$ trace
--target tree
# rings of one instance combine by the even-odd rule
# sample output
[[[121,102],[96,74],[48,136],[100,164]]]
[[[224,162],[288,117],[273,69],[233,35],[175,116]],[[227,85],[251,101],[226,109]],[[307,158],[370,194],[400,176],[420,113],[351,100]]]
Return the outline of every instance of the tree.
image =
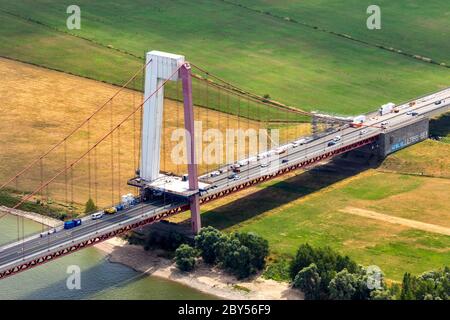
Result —
[[[415,284],[415,280],[413,276],[412,277],[410,273],[405,273],[403,279],[402,283],[402,287],[400,295],[400,299],[403,300],[415,300],[414,289]]]
[[[320,298],[320,284],[321,280],[316,264],[310,264],[309,266],[302,269],[297,275],[294,280],[293,286],[300,289],[304,294],[306,299],[311,300]]]
[[[269,252],[269,246],[267,240],[255,234],[251,233],[237,233],[236,236],[240,243],[245,246],[250,250],[251,258],[251,263],[254,268],[258,270],[262,270],[265,265],[265,260]]]
[[[315,250],[307,243],[305,244],[301,244],[298,249],[295,257],[293,261],[292,262],[290,270],[292,280],[293,279],[294,279],[300,270],[309,266],[310,264],[315,263],[316,257]]]
[[[357,276],[348,272],[347,269],[343,269],[342,271],[338,272],[334,278],[330,281],[329,285],[329,289],[330,299],[337,300],[348,300],[352,299],[357,289],[358,285],[358,281]]]
[[[239,278],[245,278],[256,271],[251,262],[252,257],[249,248],[241,244],[238,238],[234,235],[229,235],[231,236],[224,237],[220,243],[219,241],[218,252],[218,260],[221,267],[229,271],[235,275]]]
[[[178,268],[182,271],[190,271],[194,269],[195,265],[195,259],[197,255],[196,250],[190,246],[186,244],[182,244],[176,249],[175,254],[175,260]]]
[[[85,205],[85,213],[91,213],[97,211],[98,208],[97,207],[94,202],[91,198],[89,198]]]
[[[450,299],[450,270],[447,266],[443,270],[439,270],[431,271],[424,273],[416,278],[415,282],[414,295],[416,299],[425,300],[446,300]]]
[[[217,261],[218,247],[219,243],[223,240],[224,235],[218,230],[210,226],[205,228],[202,228],[197,236],[195,236],[195,247],[200,250],[204,263],[213,264]]]

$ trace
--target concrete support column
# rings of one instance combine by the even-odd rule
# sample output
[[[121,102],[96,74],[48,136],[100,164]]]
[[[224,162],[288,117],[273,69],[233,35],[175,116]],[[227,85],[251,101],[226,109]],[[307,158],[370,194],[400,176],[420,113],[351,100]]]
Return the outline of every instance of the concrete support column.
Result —
[[[187,134],[186,140],[187,148],[188,172],[189,190],[197,192],[194,195],[190,196],[189,200],[191,215],[192,231],[196,234],[201,230],[201,222],[199,205],[198,182],[198,174],[195,147],[195,138],[194,134],[195,130],[194,125],[194,117],[192,92],[191,66],[186,62],[180,69],[180,77],[182,81],[184,106],[184,123]]]

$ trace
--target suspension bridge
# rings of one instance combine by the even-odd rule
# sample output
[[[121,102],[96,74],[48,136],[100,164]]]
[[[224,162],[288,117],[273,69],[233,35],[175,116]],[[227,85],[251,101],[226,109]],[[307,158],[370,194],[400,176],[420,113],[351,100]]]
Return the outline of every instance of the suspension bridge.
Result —
[[[295,170],[307,168],[340,154],[362,147],[381,157],[427,138],[429,118],[450,111],[450,88],[401,103],[388,110],[382,109],[354,118],[307,112],[243,90],[201,68],[187,62],[183,56],[156,51],[147,52],[145,64],[109,99],[49,149],[4,182],[0,189],[17,195],[13,209],[23,209],[30,203],[56,204],[71,217],[81,210],[79,204],[91,199],[100,207],[107,208],[121,204],[123,193],[132,192],[134,200],[132,205],[122,206],[119,212],[96,219],[89,214],[81,219],[81,225],[67,230],[62,224],[54,228],[42,227],[41,233],[25,234],[23,217],[17,216],[17,240],[0,247],[0,279],[16,274],[137,228],[189,210],[193,234],[201,229],[200,206],[207,203]],[[142,100],[136,99],[134,93],[131,106],[125,108],[119,96],[126,91],[137,87],[140,78],[144,92]],[[227,135],[232,127],[240,133],[229,140]],[[172,133],[182,128],[181,134],[176,136]],[[211,147],[212,139],[217,143]]]

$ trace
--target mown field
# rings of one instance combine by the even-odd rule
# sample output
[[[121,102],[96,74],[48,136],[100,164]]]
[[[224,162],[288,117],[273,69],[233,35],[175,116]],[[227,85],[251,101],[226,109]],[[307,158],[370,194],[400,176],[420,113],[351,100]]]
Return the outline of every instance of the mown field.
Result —
[[[257,10],[293,20],[326,30],[348,35],[371,44],[379,44],[397,49],[410,54],[423,56],[450,65],[450,25],[449,21],[450,9],[447,0],[436,0],[425,2],[421,0],[399,0],[395,1],[381,0],[375,2],[368,0],[309,0],[305,1],[285,0],[223,0],[232,4],[242,5],[250,9]],[[366,28],[366,21],[369,15],[365,11],[372,4],[379,5],[381,12],[381,29],[373,31]]]
[[[307,242],[317,246],[329,245],[341,252],[349,255],[363,265],[376,265],[382,268],[388,278],[396,281],[400,280],[404,272],[419,273],[448,264],[450,260],[450,200],[449,196],[450,180],[441,178],[433,178],[386,172],[371,169],[354,176],[344,176],[337,173],[317,172],[313,171],[295,174],[285,179],[281,179],[263,184],[232,199],[223,199],[204,208],[203,223],[230,231],[247,231],[254,232],[268,239],[270,243],[271,253],[271,262],[267,274],[277,280],[286,275],[286,262],[292,257],[300,244]],[[446,228],[446,234],[431,232],[427,229],[418,229],[411,226],[410,221],[423,223]],[[423,163],[419,156],[417,160],[409,157],[410,164],[402,167],[402,172],[410,169],[413,174]],[[383,216],[376,219],[351,213],[357,210],[375,212]],[[407,149],[393,156],[400,159],[414,152]],[[408,219],[405,224],[394,223],[390,217]],[[439,169],[444,176],[449,174],[448,167]],[[420,153],[421,146],[417,144],[415,152]],[[449,154],[448,146],[444,153]]]
[[[320,110],[336,113],[355,114],[374,109],[380,104],[390,100],[397,102],[448,86],[450,81],[450,71],[446,68],[429,64],[332,35],[220,1],[138,1],[117,0],[105,2],[79,1],[82,12],[82,28],[70,32],[89,41],[69,35],[65,25],[65,11],[71,1],[40,1],[22,0],[13,2],[2,0],[0,16],[0,55],[11,57],[112,83],[122,83],[143,63],[140,59],[146,50],[157,49],[185,54],[189,60],[242,87],[260,94],[268,94],[275,99],[308,110]],[[408,24],[402,25],[400,20],[398,28],[408,30]],[[352,26],[352,19],[341,20]],[[436,47],[441,42],[436,37]],[[431,42],[435,38],[426,37]]]

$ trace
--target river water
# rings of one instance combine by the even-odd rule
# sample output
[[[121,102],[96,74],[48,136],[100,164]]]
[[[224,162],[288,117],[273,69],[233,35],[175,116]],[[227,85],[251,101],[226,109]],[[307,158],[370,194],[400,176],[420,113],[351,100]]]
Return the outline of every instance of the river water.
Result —
[[[213,297],[171,281],[141,274],[125,266],[108,262],[106,254],[95,248],[88,248],[0,281],[0,299],[165,299],[213,299]],[[0,245],[17,239],[17,218],[13,216],[6,216],[0,220]],[[68,290],[66,283],[68,277],[67,268],[73,265],[79,266],[81,270],[81,289]],[[35,222],[24,219],[24,233],[28,234],[42,230],[41,226]]]

